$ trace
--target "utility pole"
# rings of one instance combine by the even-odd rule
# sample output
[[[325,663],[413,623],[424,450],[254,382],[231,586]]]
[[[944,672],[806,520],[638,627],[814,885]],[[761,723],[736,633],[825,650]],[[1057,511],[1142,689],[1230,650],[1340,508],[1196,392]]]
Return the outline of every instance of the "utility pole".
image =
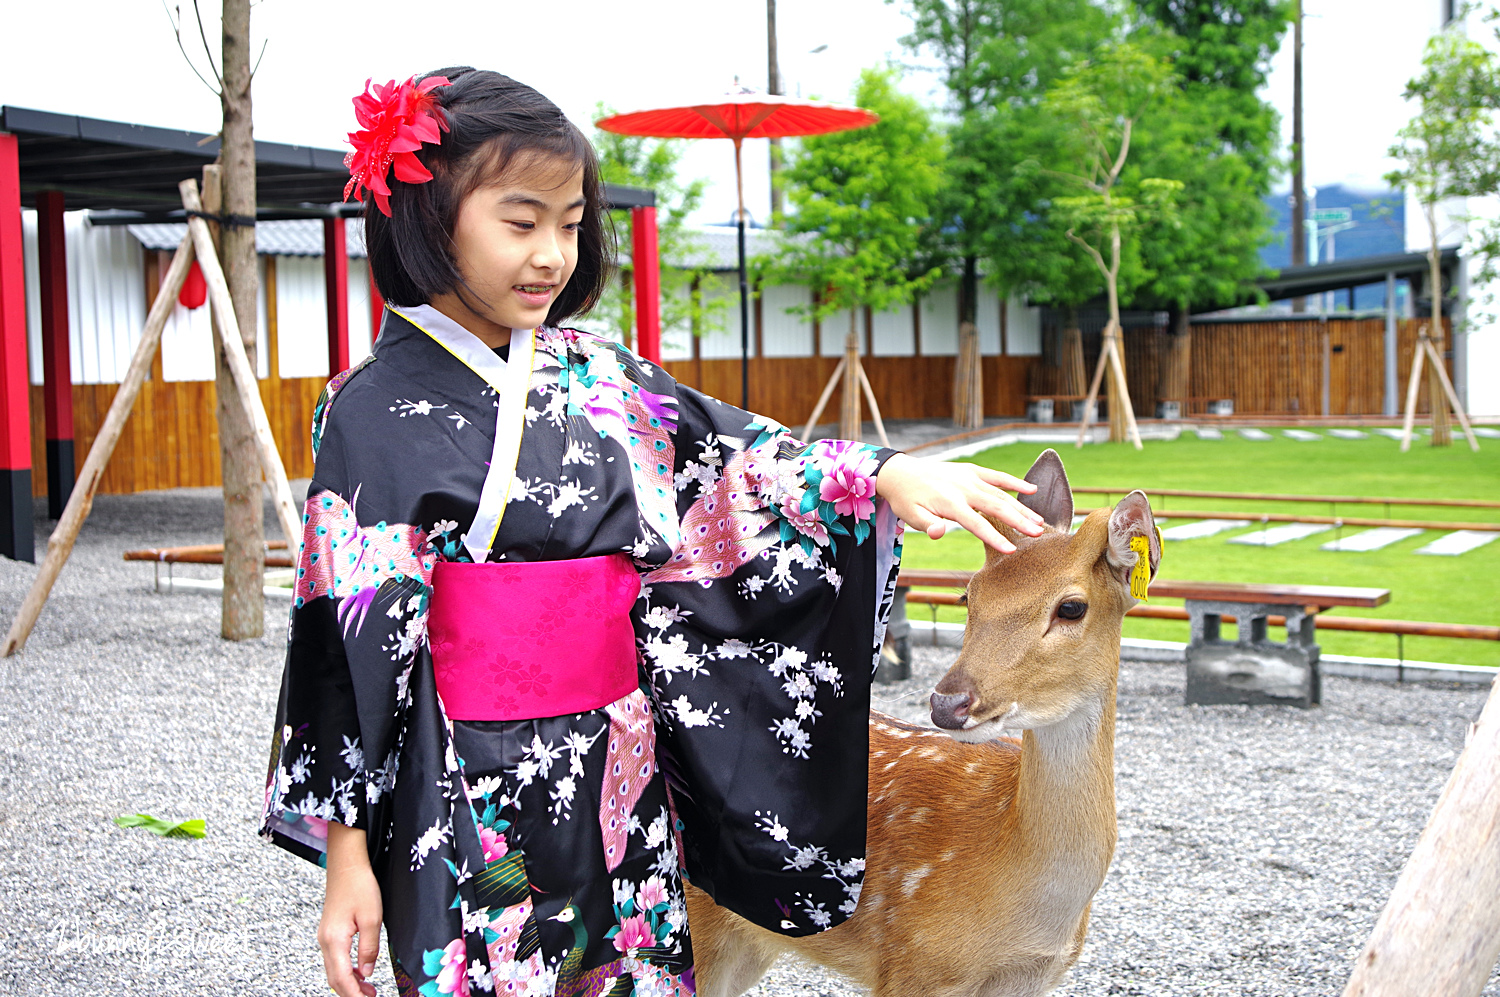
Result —
[[[768,94],[781,95],[783,91],[780,77],[776,20],[776,0],[767,0],[768,48]],[[769,142],[771,225],[775,227],[783,211],[784,201],[778,175],[783,165],[781,138],[771,138]]]
[[[1292,167],[1291,216],[1291,266],[1300,266],[1307,264],[1306,203],[1304,183],[1303,78],[1303,19],[1302,0],[1294,0],[1294,47]],[[1304,313],[1306,304],[1305,298],[1297,297],[1292,299],[1292,312]]]

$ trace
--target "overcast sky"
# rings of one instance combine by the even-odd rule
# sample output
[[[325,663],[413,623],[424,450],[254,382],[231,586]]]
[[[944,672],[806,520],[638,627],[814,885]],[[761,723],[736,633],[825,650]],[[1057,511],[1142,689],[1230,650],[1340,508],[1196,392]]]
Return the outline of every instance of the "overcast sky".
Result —
[[[256,135],[261,139],[338,148],[353,124],[349,101],[367,77],[384,80],[457,63],[493,68],[537,87],[586,129],[599,100],[625,110],[674,103],[721,90],[735,78],[763,87],[767,75],[764,7],[758,3],[706,4],[698,0],[575,1],[540,5],[509,0],[446,0],[441,4],[312,0],[260,0],[252,12],[256,41],[269,40],[255,85]],[[13,42],[0,64],[0,103],[116,120],[210,132],[218,129],[218,101],[188,70],[176,45],[167,11],[158,0],[58,0],[8,6],[5,32]],[[1411,114],[1399,97],[1405,82],[1418,69],[1423,43],[1435,26],[1440,0],[1408,0],[1375,8],[1368,0],[1305,0],[1306,129],[1309,184],[1379,185],[1394,132]],[[778,13],[782,73],[786,91],[846,100],[860,69],[890,59],[921,65],[898,41],[909,27],[900,5],[873,0],[781,0]],[[732,146],[726,141],[693,142],[683,172],[714,181],[700,219],[728,220],[734,201]],[[746,205],[757,218],[768,213],[765,142],[746,145]],[[1271,74],[1267,95],[1284,113],[1284,134],[1290,138],[1291,64],[1289,35]],[[917,69],[907,73],[906,88],[935,102],[941,99],[934,73]],[[204,59],[189,6],[184,40],[201,68]],[[210,40],[217,47],[216,21],[209,24]]]

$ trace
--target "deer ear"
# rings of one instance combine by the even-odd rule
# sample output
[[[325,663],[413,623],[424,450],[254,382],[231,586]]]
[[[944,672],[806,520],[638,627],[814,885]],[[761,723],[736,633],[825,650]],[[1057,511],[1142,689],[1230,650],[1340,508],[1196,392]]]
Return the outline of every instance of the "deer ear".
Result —
[[[1146,537],[1149,560],[1150,577],[1155,578],[1162,552],[1160,539],[1147,496],[1137,489],[1120,501],[1111,512],[1109,521],[1107,557],[1110,565],[1122,582],[1128,584],[1129,575],[1140,557],[1131,547],[1132,538]]]
[[[1018,496],[1020,502],[1042,516],[1046,524],[1066,531],[1070,529],[1073,515],[1074,505],[1070,486],[1061,459],[1055,451],[1049,448],[1041,453],[1025,476],[1025,480],[1037,486],[1037,491],[1030,495]]]

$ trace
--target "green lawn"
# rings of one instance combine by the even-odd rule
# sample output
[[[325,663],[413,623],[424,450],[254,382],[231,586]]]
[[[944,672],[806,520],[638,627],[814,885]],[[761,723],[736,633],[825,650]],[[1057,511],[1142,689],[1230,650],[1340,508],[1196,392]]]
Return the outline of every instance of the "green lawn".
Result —
[[[1481,439],[1481,453],[1473,454],[1459,436],[1457,445],[1439,450],[1417,441],[1402,455],[1396,442],[1375,434],[1352,442],[1327,436],[1316,442],[1293,441],[1272,428],[1273,441],[1248,441],[1229,431],[1218,441],[1199,440],[1189,431],[1173,442],[1146,442],[1143,453],[1119,444],[1058,447],[1073,485],[1119,488],[1112,502],[1129,489],[1169,488],[1268,493],[1500,499],[1500,440]],[[1432,530],[1373,552],[1327,552],[1318,547],[1339,535],[1333,530],[1267,549],[1226,543],[1227,538],[1261,528],[1251,525],[1210,538],[1166,543],[1160,577],[1187,580],[1371,586],[1391,589],[1391,601],[1379,609],[1336,609],[1336,615],[1500,625],[1500,540],[1457,557],[1415,556],[1412,551],[1443,534]],[[1327,505],[1152,497],[1154,511],[1170,518],[1172,508],[1253,512],[1287,512],[1385,518],[1384,506],[1341,506],[1334,512]],[[927,568],[976,568],[983,560],[979,542],[967,533],[956,533],[936,543],[918,534],[907,534],[904,564]],[[1408,659],[1500,666],[1500,642],[1406,637],[1403,654]],[[1319,643],[1327,653],[1398,657],[1396,636],[1319,630]],[[1391,518],[1478,522],[1500,522],[1500,509],[1394,506]],[[969,460],[1023,475],[1044,445],[1015,444],[991,449]],[[1187,622],[1126,619],[1125,636],[1186,641]],[[1107,503],[1106,496],[1080,495],[1075,500],[1079,509]],[[960,609],[943,609],[938,619],[961,621]],[[928,607],[912,606],[913,617],[926,619]]]

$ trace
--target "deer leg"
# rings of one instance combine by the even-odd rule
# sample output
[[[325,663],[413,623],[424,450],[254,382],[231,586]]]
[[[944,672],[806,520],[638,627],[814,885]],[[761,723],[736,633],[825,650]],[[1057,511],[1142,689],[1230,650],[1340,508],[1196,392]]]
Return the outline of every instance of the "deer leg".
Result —
[[[706,894],[690,886],[686,890],[689,926],[694,954],[697,994],[701,997],[739,997],[755,985],[772,965],[780,953],[777,947],[765,943],[764,937],[776,937],[758,929],[715,904]]]

